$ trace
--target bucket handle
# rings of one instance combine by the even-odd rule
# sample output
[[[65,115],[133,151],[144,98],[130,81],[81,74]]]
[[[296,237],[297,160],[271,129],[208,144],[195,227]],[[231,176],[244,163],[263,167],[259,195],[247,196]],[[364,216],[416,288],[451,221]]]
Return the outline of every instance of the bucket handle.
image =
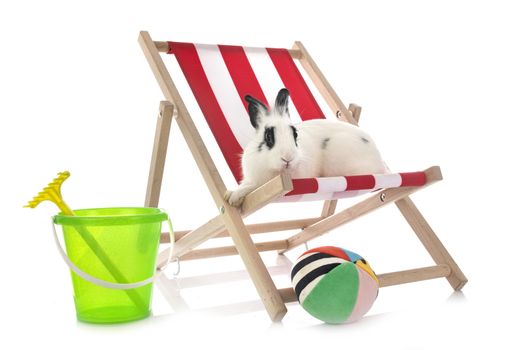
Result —
[[[54,221],[55,217],[51,217],[52,228],[55,241],[57,248],[62,258],[66,264],[76,275],[89,282],[102,287],[112,289],[121,290],[125,290],[138,288],[154,282],[154,281],[163,271],[156,271],[156,273],[151,277],[141,281],[130,283],[116,283],[103,280],[90,275],[82,270],[73,263],[64,250],[58,237],[58,236]],[[175,238],[173,228],[169,218],[167,219],[171,244],[170,252],[170,256],[172,256],[172,252],[175,241]]]

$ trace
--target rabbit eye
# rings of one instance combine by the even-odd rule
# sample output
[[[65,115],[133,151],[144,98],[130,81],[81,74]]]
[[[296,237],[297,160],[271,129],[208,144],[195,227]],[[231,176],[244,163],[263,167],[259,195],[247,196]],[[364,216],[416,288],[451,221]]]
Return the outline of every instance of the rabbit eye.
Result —
[[[264,137],[264,141],[267,147],[270,149],[274,146],[275,142],[274,131],[274,127],[266,127],[265,130]]]
[[[293,133],[293,135],[296,146],[298,145],[297,142],[298,134],[297,129],[293,126],[291,126]]]

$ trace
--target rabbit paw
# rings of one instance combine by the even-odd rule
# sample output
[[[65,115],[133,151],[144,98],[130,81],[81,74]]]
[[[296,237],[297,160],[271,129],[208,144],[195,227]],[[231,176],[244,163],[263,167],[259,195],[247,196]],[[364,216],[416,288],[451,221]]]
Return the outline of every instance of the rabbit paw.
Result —
[[[236,207],[240,207],[242,204],[245,197],[245,196],[240,193],[242,191],[227,191],[225,194],[224,199],[232,206]]]

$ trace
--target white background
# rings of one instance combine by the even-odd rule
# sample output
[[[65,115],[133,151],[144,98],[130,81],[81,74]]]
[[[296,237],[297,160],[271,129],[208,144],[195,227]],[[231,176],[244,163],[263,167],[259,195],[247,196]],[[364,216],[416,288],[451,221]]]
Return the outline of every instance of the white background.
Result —
[[[503,316],[506,312],[504,267],[505,205],[505,131],[507,79],[506,12],[501,1],[289,1],[201,1],[83,1],[3,1],[0,7],[0,115],[1,197],[0,292],[1,348],[43,347],[83,349],[111,347],[140,348],[215,347],[246,348],[356,345],[361,348],[422,349],[505,346]],[[154,39],[257,46],[290,47],[295,39],[303,42],[345,103],[354,102],[363,106],[361,125],[373,135],[387,162],[396,171],[420,170],[435,164],[441,165],[445,180],[412,197],[470,280],[463,293],[453,293],[445,279],[383,289],[369,314],[356,324],[341,326],[323,325],[292,303],[282,324],[272,324],[257,299],[253,286],[238,273],[228,274],[220,283],[181,291],[191,312],[169,304],[160,289],[154,291],[153,318],[126,325],[101,327],[82,324],[75,320],[70,279],[50,236],[49,217],[57,212],[49,203],[32,211],[20,208],[61,170],[70,170],[72,175],[62,189],[67,202],[74,208],[143,205],[158,105],[163,97],[136,40],[140,30],[148,30]],[[314,241],[310,246],[339,245],[364,255],[379,273],[428,265],[432,262],[393,205]],[[175,123],[172,128],[161,206],[170,213],[176,229],[188,229],[216,215],[216,211]],[[218,273],[244,270],[238,257],[184,264],[181,278]],[[271,206],[256,217],[273,221],[294,215],[319,215],[319,205]],[[289,270],[291,265],[272,254],[263,254],[267,265]],[[278,287],[289,287],[288,272],[276,277]],[[183,97],[191,101],[188,87],[182,84]],[[292,262],[302,248],[287,255]],[[189,102],[190,111],[198,112],[194,102]],[[224,175],[228,185],[232,185],[230,175]]]

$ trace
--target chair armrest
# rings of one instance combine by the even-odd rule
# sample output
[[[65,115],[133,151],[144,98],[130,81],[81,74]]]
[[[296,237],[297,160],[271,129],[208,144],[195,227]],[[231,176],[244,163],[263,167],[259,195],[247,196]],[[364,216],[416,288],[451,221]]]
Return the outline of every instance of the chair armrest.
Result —
[[[244,200],[241,208],[242,216],[245,217],[260,209],[262,207],[268,204],[277,198],[284,195],[293,189],[292,179],[288,173],[283,172],[257,188],[247,195]]]

